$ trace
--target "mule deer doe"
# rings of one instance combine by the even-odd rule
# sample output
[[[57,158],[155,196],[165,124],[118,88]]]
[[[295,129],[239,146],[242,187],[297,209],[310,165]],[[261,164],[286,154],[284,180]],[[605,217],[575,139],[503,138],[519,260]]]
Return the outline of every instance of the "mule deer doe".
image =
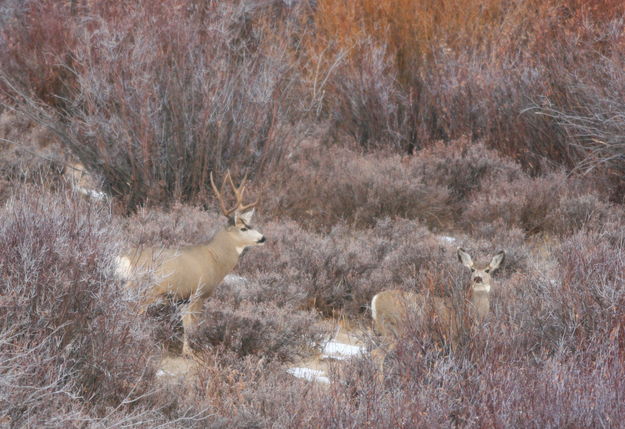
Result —
[[[372,316],[375,330],[384,337],[397,339],[406,323],[412,322],[422,326],[428,326],[431,320],[435,320],[437,325],[441,328],[444,338],[453,345],[457,339],[464,320],[456,312],[451,298],[434,297],[423,294],[397,290],[388,290],[379,293],[374,296],[371,303]],[[457,254],[461,263],[471,270],[471,281],[468,291],[469,313],[473,320],[478,323],[488,315],[490,308],[491,274],[503,263],[505,255],[504,251],[498,252],[486,267],[476,268],[471,257],[465,250],[459,248]],[[382,368],[384,358],[386,354],[380,348],[371,352],[375,360],[381,360],[380,367]],[[392,342],[390,349],[396,346]]]
[[[225,276],[233,270],[241,254],[246,247],[265,244],[265,237],[259,232],[251,227],[251,221],[257,201],[248,205],[243,205],[243,195],[245,188],[245,177],[238,187],[234,186],[229,170],[225,175],[220,190],[216,187],[211,173],[210,178],[212,188],[220,204],[222,212],[228,219],[227,225],[220,229],[208,243],[174,249],[153,248],[133,249],[118,259],[118,271],[125,277],[137,271],[153,271],[159,281],[149,289],[145,307],[165,296],[170,295],[179,300],[190,300],[182,318],[184,334],[183,339],[183,354],[191,354],[188,338],[189,331],[197,322],[198,314],[201,310],[205,299],[212,295]],[[230,185],[236,198],[236,206],[226,209],[223,193],[227,181]]]

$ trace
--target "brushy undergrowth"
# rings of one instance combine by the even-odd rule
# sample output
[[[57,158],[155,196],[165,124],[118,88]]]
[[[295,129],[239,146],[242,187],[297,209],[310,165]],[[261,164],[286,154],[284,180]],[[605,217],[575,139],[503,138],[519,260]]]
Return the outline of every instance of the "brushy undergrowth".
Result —
[[[271,37],[277,21],[287,28],[291,19],[277,7],[249,7],[243,2],[211,2],[192,6],[179,2],[169,5],[149,0],[140,3],[123,5],[83,4],[78,12],[56,2],[31,2],[3,30],[2,39],[6,44],[1,54],[5,64],[2,70],[4,95],[23,102],[30,115],[54,129],[61,141],[87,168],[102,178],[106,191],[123,199],[126,208],[133,209],[142,204],[167,204],[172,200],[203,200],[209,183],[208,173],[237,165],[236,173],[264,171],[276,165],[292,141],[297,139],[296,128],[289,123],[293,88],[298,74],[288,63],[289,41]],[[64,29],[47,38],[51,21]],[[22,58],[21,48],[35,53],[35,58]],[[33,25],[20,32],[24,21]],[[42,43],[38,49],[28,47],[34,42]]]
[[[133,298],[115,277],[112,262],[117,250],[117,232],[110,226],[111,216],[106,207],[95,207],[81,200],[71,199],[64,195],[40,195],[40,189],[25,186],[2,207],[0,227],[0,263],[2,281],[0,285],[0,361],[2,384],[0,399],[0,415],[10,421],[12,426],[38,426],[48,420],[53,426],[72,425],[74,420],[102,417],[116,407],[125,410],[130,418],[134,412],[133,400],[151,392],[150,382],[153,369],[149,359],[155,348],[150,340],[149,329],[136,314]]]
[[[290,1],[270,0],[94,2],[8,1],[0,4],[0,99],[5,107],[0,125],[3,157],[0,168],[0,280],[0,426],[99,427],[117,426],[230,427],[617,427],[625,418],[625,274],[623,118],[624,6],[621,0],[474,1],[344,0]],[[114,274],[114,259],[126,246],[177,246],[206,242],[226,220],[218,214],[207,183],[211,170],[219,175],[229,167],[237,178],[250,173],[249,198],[261,196],[255,223],[267,238],[266,246],[245,250],[234,273],[206,304],[191,343],[203,361],[192,378],[156,392],[155,361],[163,345],[176,354],[180,344],[180,318],[185,303],[166,302],[140,317],[132,294]],[[443,347],[433,326],[408,325],[398,345],[387,356],[383,381],[369,356],[333,367],[334,384],[318,386],[287,376],[288,365],[311,354],[326,333],[317,324],[323,316],[341,316],[368,327],[371,297],[381,290],[399,288],[444,297],[461,297],[470,276],[456,258],[456,247],[466,247],[478,260],[505,249],[506,263],[495,273],[490,315],[480,325],[465,325],[457,347]],[[98,179],[114,201],[97,203],[62,190],[60,153],[41,142],[56,139]],[[365,339],[370,349],[382,343],[374,336]],[[27,114],[27,120],[6,115],[11,110]]]
[[[229,167],[258,174],[281,168],[292,147],[310,131],[326,127],[328,139],[351,138],[360,148],[404,154],[467,135],[517,160],[531,172],[541,172],[553,164],[602,177],[613,199],[622,202],[623,60],[625,9],[620,1],[474,1],[414,2],[410,1],[334,0],[289,2],[244,0],[205,3],[176,1],[167,5],[154,0],[122,5],[71,2],[67,4],[48,0],[9,7],[1,29],[2,99],[56,130],[61,140],[130,209],[145,203],[168,204],[171,198],[196,201],[205,197],[208,173]]]
[[[250,300],[237,305],[230,302],[224,302],[216,298],[209,301],[202,316],[203,323],[197,328],[192,337],[192,343],[201,348],[222,348],[241,358],[250,355],[254,355],[269,361],[275,360],[283,362],[288,362],[312,353],[327,333],[320,328],[314,327],[317,320],[316,314],[298,310],[292,307],[280,307],[272,303],[261,303]]]

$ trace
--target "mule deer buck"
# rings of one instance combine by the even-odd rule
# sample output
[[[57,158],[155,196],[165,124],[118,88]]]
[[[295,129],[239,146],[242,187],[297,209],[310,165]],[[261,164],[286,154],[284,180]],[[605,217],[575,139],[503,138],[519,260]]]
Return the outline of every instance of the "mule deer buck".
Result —
[[[232,271],[237,263],[241,254],[246,247],[262,245],[266,242],[264,235],[252,228],[251,224],[254,208],[258,201],[247,205],[243,205],[243,196],[245,189],[245,177],[237,188],[228,170],[224,178],[220,190],[216,186],[211,172],[211,185],[223,213],[228,219],[228,223],[216,233],[208,243],[174,249],[153,248],[133,249],[118,259],[118,271],[125,277],[139,270],[154,272],[158,282],[149,289],[145,303],[145,307],[168,295],[178,300],[189,300],[188,306],[182,317],[184,334],[183,339],[183,354],[191,354],[188,338],[189,331],[197,322],[198,315],[201,310],[205,299],[211,296],[224,277]],[[236,205],[228,209],[224,200],[224,189],[228,181],[236,198]]]
[[[461,330],[464,319],[457,313],[451,298],[443,298],[399,290],[389,290],[378,293],[374,296],[371,303],[372,316],[375,330],[384,337],[391,338],[391,351],[396,345],[392,342],[397,339],[406,323],[415,323],[421,326],[429,326],[433,320],[441,329],[443,338],[453,346],[456,341]],[[500,251],[493,257],[488,265],[477,269],[470,255],[460,247],[457,252],[458,258],[462,264],[471,270],[471,280],[467,295],[468,307],[470,317],[474,322],[478,323],[486,317],[490,310],[491,275],[503,262],[505,255],[504,251]],[[372,351],[374,359],[380,361],[381,369],[386,353],[379,349]]]

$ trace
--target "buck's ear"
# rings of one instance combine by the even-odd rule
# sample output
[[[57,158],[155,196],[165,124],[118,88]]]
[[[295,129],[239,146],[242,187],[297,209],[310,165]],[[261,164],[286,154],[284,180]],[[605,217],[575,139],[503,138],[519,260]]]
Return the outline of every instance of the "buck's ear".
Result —
[[[252,218],[254,214],[254,209],[251,209],[239,215],[240,219],[247,225],[250,225],[251,223]]]
[[[505,253],[502,249],[502,251],[498,252],[492,259],[489,265],[491,270],[492,271],[496,270],[501,264],[504,261],[505,257]]]
[[[465,266],[469,268],[473,267],[473,262],[471,257],[464,249],[460,248],[459,247],[457,252],[459,261]]]

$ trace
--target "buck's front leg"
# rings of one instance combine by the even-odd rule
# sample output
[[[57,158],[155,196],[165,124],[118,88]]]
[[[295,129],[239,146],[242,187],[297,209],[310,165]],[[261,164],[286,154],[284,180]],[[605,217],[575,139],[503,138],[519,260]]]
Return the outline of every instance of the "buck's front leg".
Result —
[[[163,295],[155,288],[151,288],[146,292],[140,301],[139,308],[139,314],[142,315],[148,314],[148,308],[153,304],[163,299]]]
[[[183,329],[183,355],[192,355],[192,349],[190,348],[188,336],[191,331],[197,324],[197,322],[202,310],[205,297],[197,293],[192,296],[188,305],[182,317]]]

